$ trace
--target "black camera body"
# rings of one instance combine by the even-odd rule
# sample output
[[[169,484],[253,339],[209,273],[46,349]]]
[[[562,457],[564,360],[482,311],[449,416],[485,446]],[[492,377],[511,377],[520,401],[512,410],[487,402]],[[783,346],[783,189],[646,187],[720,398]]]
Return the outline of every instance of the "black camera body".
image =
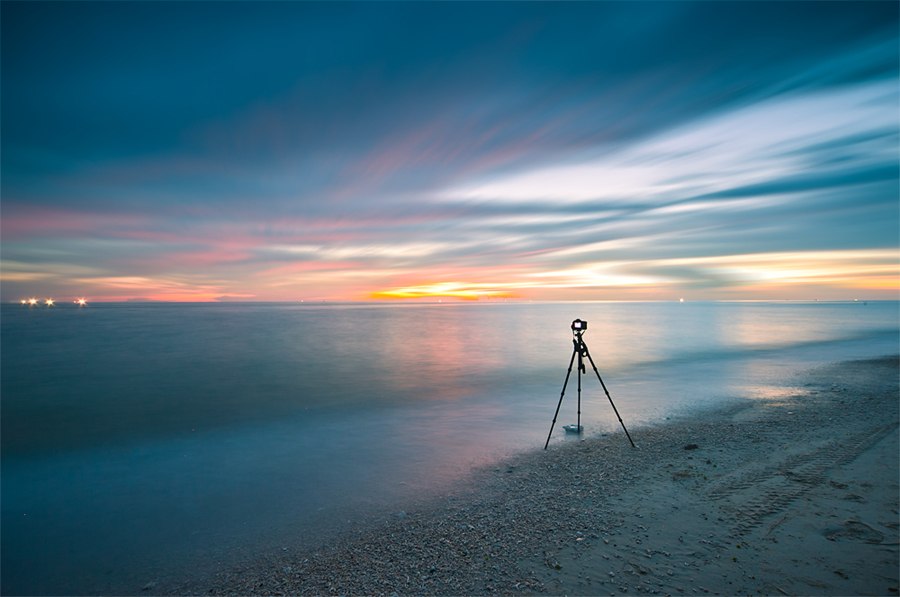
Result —
[[[571,325],[571,329],[575,332],[582,332],[586,330],[588,322],[580,319],[575,319]]]

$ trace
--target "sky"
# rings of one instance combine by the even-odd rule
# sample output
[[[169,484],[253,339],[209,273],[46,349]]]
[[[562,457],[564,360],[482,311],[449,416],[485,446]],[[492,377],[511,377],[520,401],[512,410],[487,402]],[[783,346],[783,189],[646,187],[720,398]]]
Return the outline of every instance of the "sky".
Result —
[[[1,2],[0,19],[0,298],[106,301],[629,300],[897,300],[900,287],[900,53],[897,2],[587,2],[583,3],[263,2]]]

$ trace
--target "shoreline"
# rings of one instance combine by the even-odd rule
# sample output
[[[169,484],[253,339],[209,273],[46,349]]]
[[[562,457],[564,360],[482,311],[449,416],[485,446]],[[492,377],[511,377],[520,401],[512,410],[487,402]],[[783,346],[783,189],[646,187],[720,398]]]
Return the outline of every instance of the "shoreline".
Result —
[[[766,400],[749,400],[690,419],[682,418],[663,426],[630,431],[638,449],[632,449],[622,431],[521,454],[474,475],[467,487],[410,511],[374,519],[330,545],[303,553],[262,554],[252,563],[168,588],[167,594],[249,595],[336,594],[650,594],[676,595],[717,594],[897,595],[898,555],[898,357],[891,357],[821,366],[803,374],[803,393]]]

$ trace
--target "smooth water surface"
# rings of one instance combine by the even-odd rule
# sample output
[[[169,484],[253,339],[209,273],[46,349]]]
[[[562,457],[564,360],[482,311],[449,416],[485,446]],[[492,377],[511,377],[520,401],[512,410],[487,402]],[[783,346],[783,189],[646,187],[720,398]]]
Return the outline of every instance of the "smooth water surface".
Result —
[[[85,307],[2,305],[2,594],[134,593],[147,583],[207,572],[259,553],[312,544],[380,510],[399,511],[406,504],[445,493],[471,470],[513,452],[543,447],[572,355],[571,320],[589,320],[585,341],[629,430],[700,411],[740,397],[771,399],[792,391],[796,373],[815,364],[898,353],[898,303],[753,303],[594,303],[377,305],[237,304],[98,304]],[[583,383],[582,423],[588,434],[621,431],[589,364]],[[577,378],[573,370],[552,442],[565,441],[562,425],[576,422]]]

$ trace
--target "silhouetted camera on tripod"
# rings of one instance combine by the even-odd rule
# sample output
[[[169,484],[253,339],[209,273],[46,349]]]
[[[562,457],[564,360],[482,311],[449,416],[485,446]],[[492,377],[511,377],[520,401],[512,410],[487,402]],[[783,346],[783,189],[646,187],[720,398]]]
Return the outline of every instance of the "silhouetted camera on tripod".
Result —
[[[632,446],[636,447],[628,432],[592,359],[583,338],[584,333],[587,329],[587,321],[577,319],[572,322],[571,326],[574,336],[573,340],[574,348],[561,394],[544,449],[547,449],[558,415],[576,355],[578,359],[578,415],[577,424],[565,426],[566,432],[582,434],[583,429],[580,422],[581,410],[581,375],[585,371],[584,356],[588,359],[622,427]]]

